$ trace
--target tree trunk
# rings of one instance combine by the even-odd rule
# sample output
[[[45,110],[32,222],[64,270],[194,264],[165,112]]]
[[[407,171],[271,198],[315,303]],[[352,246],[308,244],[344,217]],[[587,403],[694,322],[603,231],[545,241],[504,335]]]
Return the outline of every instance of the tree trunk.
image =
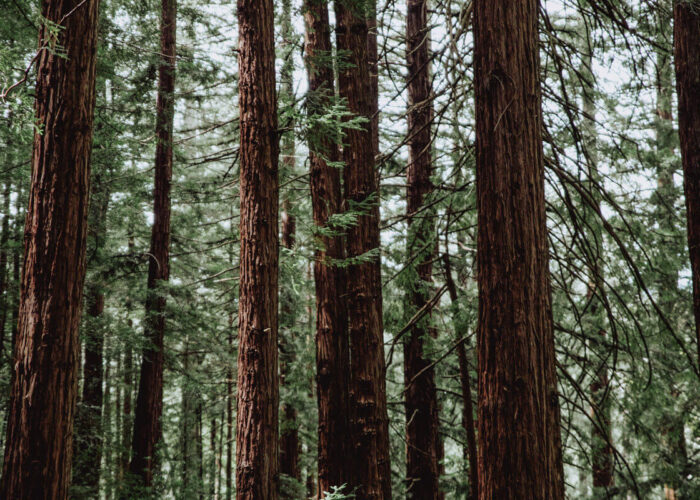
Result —
[[[347,257],[355,260],[347,269],[347,308],[351,350],[350,379],[350,437],[353,447],[349,451],[352,475],[351,486],[357,487],[357,500],[391,498],[391,478],[387,471],[390,462],[388,444],[388,422],[386,400],[379,245],[379,193],[374,161],[373,135],[371,121],[373,102],[367,51],[368,28],[365,14],[341,2],[335,2],[337,46],[339,52],[347,54],[347,62],[338,69],[339,95],[346,100],[351,113],[369,120],[358,129],[346,129],[343,152],[345,199],[348,209],[361,212],[355,224],[347,232]]]
[[[166,294],[161,288],[169,279],[169,260],[171,204],[170,196],[173,160],[172,142],[173,128],[176,52],[176,0],[161,0],[161,58],[159,72],[156,124],[157,143],[156,148],[154,190],[154,222],[152,228],[145,314],[145,336],[147,344],[143,352],[138,393],[135,410],[130,471],[138,486],[151,488],[157,467],[157,448],[161,435],[161,422],[163,391],[163,351],[164,345]]]
[[[562,499],[564,495],[558,396],[557,392],[545,212],[543,153],[541,137],[542,123],[537,23],[538,1],[475,0],[474,6],[478,223],[478,277],[479,299],[478,349],[479,357],[479,409],[478,422],[479,494],[481,499]]]
[[[583,115],[582,131],[585,161],[588,168],[588,188],[592,194],[595,206],[583,206],[587,236],[587,256],[590,273],[586,298],[586,313],[582,319],[584,333],[590,340],[590,352],[592,353],[593,379],[589,386],[591,403],[591,460],[593,484],[596,494],[607,495],[607,489],[614,485],[614,461],[611,443],[610,410],[611,396],[609,392],[608,365],[609,351],[604,347],[605,335],[605,310],[602,298],[603,288],[603,233],[598,214],[600,210],[600,175],[598,169],[595,92],[595,82],[592,70],[594,46],[587,26],[584,26],[581,52],[583,60],[582,73],[582,95]]]
[[[63,51],[40,50],[37,60],[37,74],[35,115],[42,131],[35,133],[32,163],[32,182],[25,228],[25,248],[13,382],[12,383],[0,498],[66,498],[71,475],[73,423],[76,402],[79,355],[78,325],[80,318],[85,267],[90,161],[95,90],[98,0],[45,0],[42,5],[42,19],[48,20],[40,28],[40,44],[45,48],[55,35]],[[51,35],[49,22],[65,28]]]
[[[478,500],[478,485],[477,449],[475,427],[472,398],[471,381],[464,342],[458,339],[456,348],[458,357],[460,380],[464,405],[463,408],[463,424],[467,440],[467,449],[466,453],[469,463],[469,480],[470,492],[468,498],[470,500]],[[444,266],[445,277],[449,295],[454,309],[457,304],[457,289],[452,276],[451,265],[448,253],[442,255]]]
[[[278,356],[277,347],[278,313],[278,168],[277,105],[275,91],[274,11],[272,0],[238,0],[239,43],[240,171],[240,292],[239,296],[238,406],[236,426],[236,491],[238,500],[269,499],[278,499]]]
[[[82,398],[77,407],[76,420],[76,451],[74,465],[74,484],[80,488],[81,495],[93,498],[99,497],[100,466],[102,458],[102,431],[103,385],[104,381],[103,372],[104,328],[102,324],[102,317],[105,299],[101,284],[102,276],[98,275],[87,282],[86,291],[87,318],[84,323],[85,333]],[[106,235],[106,221],[109,199],[109,193],[101,176],[98,174],[93,177],[93,187],[90,208],[89,222],[93,225],[89,228],[88,237],[91,242],[90,253],[99,259]]]
[[[692,269],[693,289],[693,308],[695,319],[695,328],[698,347],[698,361],[700,365],[700,111],[697,106],[700,101],[700,37],[700,14],[696,7],[687,2],[677,1],[674,10],[674,44],[676,83],[678,96],[678,113],[680,144],[684,177],[684,188],[687,212],[688,245]]]
[[[290,109],[294,110],[295,102],[293,74],[294,68],[294,30],[292,24],[292,9],[291,0],[282,0],[281,17],[282,68],[280,75],[280,113]],[[282,416],[280,442],[280,473],[295,480],[301,487],[301,470],[299,464],[300,446],[297,410],[292,403],[286,401],[281,405]],[[284,279],[280,292],[281,301],[280,316],[280,323],[283,327],[280,333],[280,384],[284,385],[290,382],[288,378],[290,368],[296,359],[295,347],[292,336],[297,323],[297,305],[295,301],[295,293]],[[295,156],[294,123],[293,118],[282,125],[283,129],[280,139],[282,169],[284,178],[293,177],[295,173]],[[291,210],[291,202],[285,197],[282,208],[282,246],[290,252],[294,246],[296,234],[296,219]],[[295,491],[282,491],[284,497],[296,497]],[[295,273],[294,265],[284,267]],[[293,112],[286,115],[293,116]]]
[[[428,304],[432,291],[432,262],[434,246],[434,211],[424,205],[433,190],[432,180],[431,137],[432,104],[429,56],[430,34],[427,22],[427,0],[409,0],[407,4],[407,36],[406,55],[409,79],[408,84],[408,138],[409,160],[407,172],[407,207],[408,233],[406,259],[410,263],[404,273],[407,290],[405,310],[407,321]],[[407,499],[439,500],[439,487],[441,444],[439,433],[437,394],[431,360],[424,354],[424,342],[431,333],[429,315],[411,327],[408,337],[404,343],[404,364],[406,427],[406,485]]]
[[[318,429],[318,499],[332,487],[348,483],[350,478],[346,467],[349,425],[348,415],[349,351],[347,328],[347,315],[344,298],[345,288],[345,274],[343,268],[332,263],[345,257],[343,238],[337,228],[329,227],[329,218],[343,210],[339,169],[326,162],[337,162],[339,158],[337,139],[317,125],[310,133],[310,184],[314,224],[327,232],[319,234],[314,263],[314,274],[316,297],[316,350],[317,376],[316,380],[319,416]],[[334,96],[333,67],[324,59],[332,52],[327,1],[307,0],[305,4],[306,39],[306,62],[309,84],[308,111],[310,116],[321,115],[332,103]]]
[[[3,191],[3,200],[2,227],[0,231],[0,357],[5,358],[5,328],[8,309],[8,305],[9,291],[7,286],[8,282],[7,278],[8,274],[8,254],[7,245],[9,240],[10,230],[9,222],[10,214],[10,204],[11,182],[7,181]]]

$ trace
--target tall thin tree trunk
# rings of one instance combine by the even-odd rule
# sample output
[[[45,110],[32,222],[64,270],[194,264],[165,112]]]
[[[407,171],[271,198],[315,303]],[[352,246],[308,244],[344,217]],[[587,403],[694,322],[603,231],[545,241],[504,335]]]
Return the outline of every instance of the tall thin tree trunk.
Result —
[[[434,251],[434,211],[424,206],[433,189],[432,180],[432,138],[431,134],[432,104],[429,57],[430,33],[427,22],[428,16],[427,0],[409,0],[407,4],[406,55],[408,70],[408,136],[409,162],[407,172],[407,216],[408,220],[407,261],[411,263],[405,271],[405,280],[407,284],[406,311],[407,320],[428,304],[432,291],[432,260]],[[441,444],[439,435],[437,394],[431,361],[424,352],[424,344],[431,333],[430,314],[413,326],[404,344],[404,365],[406,424],[406,483],[407,499],[439,500],[440,496],[439,487]]]
[[[227,388],[226,405],[226,470],[225,474],[226,490],[226,500],[231,500],[233,493],[233,445],[234,441],[233,430],[233,416],[234,386],[233,381],[234,373],[232,363],[234,353],[233,344],[233,313],[229,313],[229,319],[228,324],[229,328],[228,341],[229,356],[230,358],[226,373],[227,379],[226,384]]]
[[[102,439],[103,373],[104,328],[102,324],[102,316],[105,304],[105,299],[101,284],[102,276],[98,275],[88,280],[86,287],[86,303],[85,338],[82,397],[77,407],[76,419],[77,425],[75,438],[76,448],[74,464],[74,484],[80,488],[80,493],[88,497],[98,497],[103,444]],[[93,225],[89,228],[88,240],[92,240],[89,251],[96,259],[100,257],[106,235],[106,220],[109,201],[109,192],[102,176],[99,172],[93,179],[93,187],[90,207],[89,222]]]
[[[282,405],[282,411],[280,443],[280,473],[301,483],[299,425],[297,421],[297,410],[291,402],[285,401]],[[292,23],[292,0],[283,0],[281,15],[282,68],[280,74],[280,111],[293,109],[295,101],[293,83],[295,35]],[[292,337],[297,321],[297,304],[295,304],[295,293],[288,284],[283,282],[280,292],[280,323],[284,330],[280,334],[280,385],[289,384],[289,371],[296,358],[294,342]],[[289,118],[287,123],[282,124],[283,130],[280,139],[280,150],[283,176],[293,177],[295,173],[295,155],[294,120]],[[285,197],[282,206],[282,244],[284,248],[291,251],[294,246],[296,235],[296,219],[291,209],[291,202]],[[297,496],[294,492],[283,491],[283,497]],[[293,116],[293,112],[286,115]]]
[[[32,162],[32,181],[25,230],[25,249],[15,359],[15,372],[12,383],[0,497],[8,499],[30,498],[35,499],[66,498],[71,475],[73,420],[76,405],[79,350],[78,330],[84,281],[93,114],[94,109],[98,6],[98,0],[44,0],[41,11],[40,45],[44,48],[55,41],[63,51],[40,50],[38,54],[35,115],[42,132],[35,132]],[[60,25],[65,28],[56,32],[51,25]]]
[[[469,480],[470,492],[468,498],[470,500],[478,500],[478,485],[477,448],[473,406],[472,401],[471,381],[464,342],[458,339],[456,349],[458,357],[460,381],[462,391],[463,403],[463,416],[462,420],[467,440],[467,450],[466,454],[469,462]],[[457,288],[453,279],[449,255],[446,252],[442,257],[444,268],[445,278],[450,298],[454,308],[457,304]]]
[[[345,199],[347,208],[363,212],[347,233],[347,258],[360,260],[347,267],[347,304],[350,345],[350,436],[353,447],[349,451],[352,475],[350,486],[357,487],[356,496],[359,500],[391,498],[391,478],[387,471],[390,462],[388,444],[388,421],[386,399],[385,364],[384,360],[379,225],[379,195],[374,153],[371,119],[373,108],[373,99],[367,49],[368,30],[366,15],[355,6],[335,2],[337,50],[347,55],[347,61],[338,69],[339,95],[346,100],[350,113],[369,120],[359,128],[346,130],[343,150]]]
[[[677,1],[674,8],[674,44],[676,85],[678,96],[678,112],[680,147],[683,165],[685,198],[687,211],[688,245],[692,269],[693,289],[693,308],[695,319],[696,338],[698,345],[698,361],[700,365],[700,111],[697,106],[700,101],[700,29],[700,13],[697,7],[688,2]]]
[[[602,298],[603,288],[603,267],[601,263],[603,256],[602,240],[603,236],[602,226],[598,218],[601,195],[599,186],[600,178],[598,166],[596,122],[595,82],[592,70],[594,47],[587,25],[583,27],[581,52],[583,60],[581,93],[583,113],[582,133],[584,145],[584,153],[588,170],[588,187],[596,206],[584,206],[585,227],[590,228],[586,240],[590,251],[587,256],[589,261],[590,273],[586,298],[586,313],[582,321],[585,334],[589,336],[593,367],[593,379],[589,386],[592,405],[591,412],[591,459],[593,486],[601,495],[606,495],[606,490],[614,484],[613,468],[614,464],[613,451],[611,444],[610,410],[611,396],[609,392],[608,365],[609,352],[604,346],[605,336],[605,310]]]
[[[171,203],[170,198],[173,160],[172,146],[176,58],[176,0],[161,0],[161,33],[156,125],[156,147],[153,214],[154,218],[151,237],[145,318],[145,336],[147,343],[143,352],[138,393],[135,409],[130,472],[139,486],[151,488],[157,467],[158,442],[161,438],[161,422],[163,391],[163,360],[166,296],[161,288],[169,279],[169,260]]]
[[[563,499],[563,473],[549,275],[544,192],[543,148],[541,138],[542,122],[537,24],[539,1],[475,0],[474,7],[477,171],[479,323],[478,329],[479,377],[478,454],[479,462],[479,494],[481,499]]]
[[[5,330],[8,308],[9,291],[7,286],[8,282],[8,251],[7,247],[10,234],[9,218],[10,220],[10,205],[11,181],[6,181],[3,193],[3,198],[2,227],[0,230],[0,359],[4,359],[5,355]]]
[[[332,263],[343,259],[345,255],[343,237],[336,228],[334,233],[319,234],[314,263],[314,274],[316,297],[316,380],[319,417],[318,428],[318,498],[335,486],[349,483],[349,472],[346,466],[348,447],[349,349],[347,327],[347,314],[344,301],[345,275],[343,268]],[[332,52],[327,1],[305,0],[306,45],[306,62],[309,84],[308,111],[311,116],[320,115],[332,104],[334,97],[333,69],[327,58]],[[339,169],[327,163],[339,160],[338,140],[320,126],[311,131],[310,147],[310,184],[314,222],[317,227],[332,231],[328,224],[330,217],[343,211]]]
[[[677,214],[675,209],[680,193],[674,182],[677,164],[666,159],[676,155],[676,138],[673,119],[673,69],[668,37],[671,27],[671,12],[665,8],[673,2],[669,1],[655,11],[658,46],[655,50],[656,61],[656,107],[654,121],[657,189],[652,198],[654,209],[654,223],[658,224],[658,240],[654,242],[657,249],[655,263],[655,278],[660,309],[667,318],[672,318],[676,313],[679,294],[678,283],[680,265],[676,257],[682,250],[680,239],[673,236],[677,231]],[[666,387],[660,394],[664,397],[660,421],[663,450],[665,456],[659,473],[664,477],[676,477],[666,485],[669,494],[675,496],[680,485],[685,482],[684,473],[688,458],[685,437],[685,414],[676,410],[674,405],[679,389],[673,370],[665,370],[662,377]],[[659,319],[660,343],[659,347],[661,359],[671,363],[675,355],[675,342],[666,322]]]
[[[239,334],[236,437],[236,492],[238,500],[278,499],[278,403],[279,399],[277,338],[278,328],[278,171],[277,102],[275,91],[274,9],[272,0],[238,0],[239,45],[240,181],[240,259]]]

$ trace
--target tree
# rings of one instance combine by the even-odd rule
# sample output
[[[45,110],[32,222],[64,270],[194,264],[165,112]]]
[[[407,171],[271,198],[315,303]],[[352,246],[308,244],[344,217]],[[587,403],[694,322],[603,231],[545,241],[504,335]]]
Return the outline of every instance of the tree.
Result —
[[[434,209],[428,204],[433,190],[432,179],[432,93],[430,75],[428,9],[426,0],[409,0],[407,4],[406,55],[408,70],[408,141],[409,156],[407,174],[407,220],[408,224],[407,255],[408,265],[404,277],[407,284],[406,317],[407,321],[428,304],[432,294],[432,263],[435,247]],[[408,498],[437,500],[440,496],[439,486],[441,446],[434,368],[425,351],[426,342],[434,331],[430,326],[430,315],[413,324],[404,345],[404,373],[406,420],[406,477]]]
[[[347,313],[343,297],[345,290],[345,269],[336,264],[345,258],[344,241],[339,229],[331,226],[331,218],[341,212],[343,203],[340,180],[340,170],[334,165],[339,159],[337,139],[317,120],[310,134],[310,185],[314,223],[319,231],[315,250],[314,269],[316,308],[316,378],[319,419],[318,426],[318,498],[335,486],[346,484],[349,480],[346,461],[349,450],[347,436],[349,429],[348,411],[349,407],[349,351],[347,327]],[[307,102],[310,118],[322,116],[333,102],[334,94],[333,68],[328,59],[332,52],[328,8],[326,0],[307,0],[304,9],[306,28],[306,62],[309,87]]]
[[[132,454],[129,471],[139,487],[152,488],[157,465],[158,443],[162,436],[161,421],[163,398],[163,361],[166,297],[164,287],[169,279],[170,228],[171,206],[170,196],[173,161],[173,128],[176,57],[176,28],[177,6],[176,0],[161,0],[160,51],[161,58],[158,69],[158,91],[156,115],[156,146],[153,203],[154,222],[152,228],[150,245],[144,332],[146,344],[143,350],[138,392],[135,408],[132,441]]]
[[[700,366],[700,131],[700,113],[697,107],[700,97],[700,54],[697,49],[700,44],[700,14],[697,7],[692,2],[676,1],[674,8],[674,47],[676,82],[678,97],[678,113],[680,144],[684,177],[684,188],[687,213],[688,245],[692,270],[693,290],[693,309],[698,350],[698,362]]]
[[[2,480],[0,495],[4,498],[66,498],[71,474],[73,423],[76,403],[79,362],[78,329],[84,280],[92,129],[95,95],[98,0],[64,1],[45,0],[40,8],[43,20],[39,33],[40,46],[38,51],[35,114],[38,125],[34,138],[31,190],[25,228],[25,245],[14,374],[11,390]]]
[[[238,500],[268,499],[275,500],[278,496],[278,364],[277,341],[278,317],[278,167],[277,106],[275,90],[274,9],[272,0],[238,0],[239,46],[240,180],[240,268],[238,378],[236,433],[236,492]]]
[[[379,199],[377,175],[375,171],[373,138],[371,120],[373,104],[368,58],[368,32],[366,16],[361,2],[335,2],[337,50],[347,56],[338,69],[338,92],[352,114],[367,120],[360,126],[346,129],[343,151],[345,200],[346,209],[357,211],[357,220],[347,231],[347,257],[350,261],[347,271],[347,304],[350,345],[350,435],[352,446],[350,453],[352,473],[351,485],[358,488],[356,494],[358,499],[391,499],[391,479],[387,472],[390,461],[388,445],[388,425],[383,338],[382,299],[379,245]]]
[[[544,193],[544,177],[537,21],[539,6],[537,0],[518,2],[476,0],[474,7],[474,43],[476,114],[476,154],[477,176],[479,317],[478,322],[479,386],[478,439],[480,498],[523,498],[562,499],[564,495],[549,274]]]

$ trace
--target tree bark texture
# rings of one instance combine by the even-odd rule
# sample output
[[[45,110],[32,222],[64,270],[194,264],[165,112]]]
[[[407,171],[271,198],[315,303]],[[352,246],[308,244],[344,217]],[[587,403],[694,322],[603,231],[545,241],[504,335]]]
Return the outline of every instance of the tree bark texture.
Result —
[[[357,487],[356,496],[359,500],[391,499],[391,478],[389,474],[388,420],[386,402],[385,366],[383,343],[382,298],[379,247],[379,195],[375,167],[371,119],[373,106],[367,48],[368,32],[366,14],[355,4],[335,2],[337,49],[348,55],[345,63],[338,70],[339,96],[346,100],[350,113],[368,119],[359,129],[346,129],[343,149],[345,200],[347,209],[363,212],[347,233],[347,257],[356,261],[347,267],[347,304],[350,345],[350,436],[351,486]]]
[[[680,144],[684,178],[684,188],[687,212],[688,244],[692,270],[693,288],[693,310],[695,318],[695,331],[698,344],[698,361],[700,365],[700,110],[698,106],[700,99],[700,15],[697,5],[682,1],[677,1],[674,8],[674,46],[676,81],[678,97],[678,112]]]
[[[25,227],[25,245],[16,346],[0,498],[66,499],[71,475],[73,424],[76,403],[79,362],[79,343],[78,334],[85,269],[90,162],[95,93],[98,0],[44,0],[41,9],[42,18],[64,27],[57,35],[65,56],[47,48],[53,43],[46,24],[42,24],[39,35],[35,114],[43,132],[34,135],[31,189]]]
[[[236,492],[238,500],[277,499],[278,495],[278,361],[277,344],[278,322],[278,171],[277,102],[275,90],[274,10],[272,0],[238,0],[239,44],[240,168],[240,282],[239,311],[238,394],[236,464]]]
[[[333,264],[345,257],[343,236],[336,230],[333,234],[322,233],[318,235],[314,264],[314,274],[316,297],[316,380],[319,417],[318,428],[318,498],[335,486],[350,482],[347,467],[349,420],[349,349],[345,300],[345,274],[343,268]],[[334,94],[333,68],[327,61],[332,52],[327,0],[306,0],[305,5],[306,38],[305,45],[309,86],[308,109],[311,115],[324,113],[325,108],[331,105]],[[315,128],[309,145],[310,155],[310,184],[314,222],[317,227],[329,230],[329,218],[343,209],[339,169],[326,162],[337,162],[340,156],[337,141],[319,126]]]
[[[432,291],[432,260],[434,251],[434,213],[424,205],[433,188],[431,177],[432,173],[431,142],[432,103],[429,56],[429,37],[427,0],[408,0],[407,5],[406,55],[408,70],[408,138],[409,160],[407,172],[407,204],[408,238],[407,259],[411,263],[406,271],[407,283],[407,309],[409,318],[428,304]],[[406,483],[407,499],[439,500],[440,496],[439,487],[441,444],[439,433],[438,405],[433,366],[424,351],[424,343],[431,333],[429,314],[411,327],[408,337],[404,343],[404,364],[406,427]]]
[[[502,499],[562,499],[564,495],[558,398],[556,380],[545,210],[543,154],[541,135],[542,123],[537,23],[538,1],[476,0],[474,6],[478,223],[478,278],[479,300],[478,341],[479,367],[479,410],[478,420],[479,498],[483,500]]]
[[[173,161],[173,126],[176,61],[176,0],[161,0],[161,37],[160,41],[161,59],[159,67],[156,126],[156,147],[154,189],[154,220],[151,237],[145,313],[145,335],[147,344],[143,352],[137,399],[135,404],[130,472],[141,487],[151,487],[157,466],[157,447],[161,437],[161,422],[163,391],[163,360],[166,296],[161,287],[169,280],[169,259],[171,203],[170,197]]]

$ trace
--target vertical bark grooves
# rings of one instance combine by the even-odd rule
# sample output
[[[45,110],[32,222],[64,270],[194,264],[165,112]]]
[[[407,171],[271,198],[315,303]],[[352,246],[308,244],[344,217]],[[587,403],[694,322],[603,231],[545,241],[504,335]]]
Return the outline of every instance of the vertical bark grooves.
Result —
[[[343,296],[345,292],[345,274],[343,268],[333,265],[333,261],[343,260],[345,254],[342,235],[318,235],[314,264],[314,274],[316,297],[316,357],[317,371],[316,380],[319,417],[318,428],[318,498],[335,486],[349,482],[347,464],[349,421],[348,417],[349,351],[347,328],[347,313]],[[305,43],[309,90],[308,110],[310,114],[322,114],[327,106],[331,105],[334,92],[333,69],[326,59],[332,54],[328,7],[326,0],[305,0],[306,39]],[[329,217],[342,211],[342,199],[339,169],[326,163],[339,161],[338,145],[326,132],[317,127],[310,142],[310,185],[314,223],[318,228],[328,228]]]
[[[429,52],[429,37],[427,0],[409,0],[407,4],[406,53],[409,79],[408,84],[408,138],[409,160],[407,175],[408,261],[414,263],[407,272],[408,280],[407,301],[408,318],[427,304],[431,294],[434,221],[431,210],[423,209],[426,198],[432,191],[431,131],[432,111]],[[434,370],[424,352],[424,342],[430,333],[429,317],[414,324],[404,345],[404,362],[406,429],[406,478],[407,498],[424,499],[440,499],[439,487],[441,444],[439,433],[437,396],[434,377]]]
[[[544,175],[541,133],[542,124],[537,23],[538,1],[474,0],[477,171],[479,323],[478,328],[479,376],[478,454],[479,464],[480,499],[509,498],[563,499],[564,493],[551,305],[544,196]]]
[[[693,309],[695,320],[696,339],[698,344],[698,362],[700,366],[700,110],[697,105],[700,100],[700,24],[700,12],[689,2],[679,2],[674,6],[674,44],[676,83],[678,96],[679,134],[684,177],[684,188],[687,212],[688,245],[692,269],[693,289]]]
[[[166,296],[160,289],[169,279],[169,260],[171,203],[170,199],[173,159],[172,145],[176,59],[176,0],[161,0],[161,58],[159,69],[156,126],[156,145],[154,191],[154,222],[152,228],[147,288],[148,292],[145,309],[145,335],[147,344],[143,352],[139,383],[134,418],[130,472],[141,486],[151,487],[157,464],[157,444],[161,437],[161,423],[163,388],[163,360]]]
[[[277,101],[275,92],[274,10],[272,0],[238,0],[239,44],[240,168],[240,284],[239,311],[238,394],[236,464],[236,491],[238,500],[276,499],[278,495],[278,385],[277,360],[278,306],[278,172]]]
[[[89,171],[95,91],[98,0],[47,0],[42,3],[42,18],[65,27],[57,35],[66,57],[49,50],[41,50],[38,57],[35,113],[44,133],[35,133],[32,160],[32,181],[25,227],[25,249],[13,378],[10,399],[2,482],[0,493],[1,498],[66,498],[71,474],[73,423],[76,402],[79,355],[78,327],[84,282],[89,188]],[[40,45],[49,44],[51,36],[45,22],[39,32]]]
[[[358,6],[335,2],[337,49],[347,55],[347,63],[338,69],[339,95],[346,100],[350,113],[369,119],[360,129],[347,130],[343,148],[345,200],[348,209],[358,210],[358,204],[362,203],[362,213],[347,233],[347,258],[363,257],[362,261],[349,266],[347,272],[347,304],[350,346],[350,435],[353,447],[349,450],[353,477],[350,485],[357,487],[357,499],[391,499],[391,478],[389,473],[388,424],[386,401],[385,365],[383,343],[382,296],[379,254],[369,257],[366,252],[379,252],[379,202],[377,176],[375,170],[371,117],[373,109],[373,100],[367,50],[368,29],[365,12],[360,11]]]

